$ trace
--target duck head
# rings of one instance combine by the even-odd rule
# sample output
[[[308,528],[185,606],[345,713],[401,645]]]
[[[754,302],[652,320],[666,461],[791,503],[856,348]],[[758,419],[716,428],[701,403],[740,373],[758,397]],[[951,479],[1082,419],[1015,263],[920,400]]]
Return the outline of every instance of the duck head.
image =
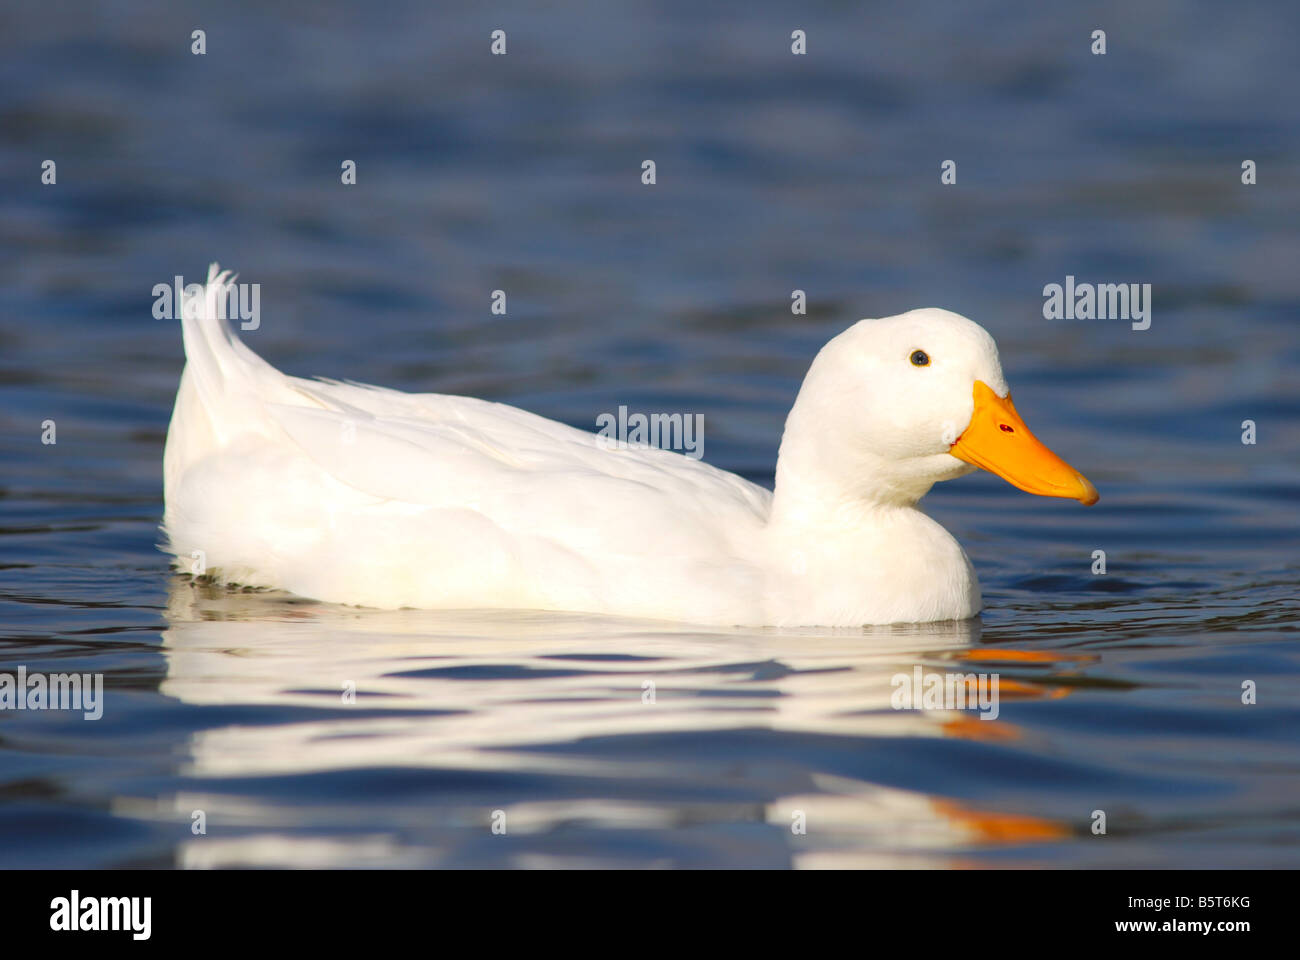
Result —
[[[777,497],[834,504],[863,501],[881,504],[912,504],[921,498],[934,483],[984,468],[1030,494],[1075,499],[1090,506],[1099,499],[1094,485],[1034,436],[1015,409],[992,336],[971,320],[943,309],[917,309],[889,318],[862,320],[829,342],[818,354],[809,370],[786,425],[777,470]]]

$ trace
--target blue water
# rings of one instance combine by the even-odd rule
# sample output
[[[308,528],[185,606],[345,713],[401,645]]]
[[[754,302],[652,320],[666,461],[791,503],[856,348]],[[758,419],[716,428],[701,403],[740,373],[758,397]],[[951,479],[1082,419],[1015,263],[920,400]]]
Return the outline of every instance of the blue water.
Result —
[[[1297,650],[1300,442],[1300,197],[1295,4],[1034,4],[496,3],[456,13],[415,1],[385,5],[177,3],[4,7],[0,26],[0,671],[102,673],[104,714],[0,711],[0,866],[1300,866],[1300,661]],[[213,259],[261,285],[262,324],[245,341],[282,370],[502,400],[586,428],[617,406],[704,414],[707,460],[769,484],[784,416],[815,349],[854,320],[933,304],[976,318],[998,339],[1019,412],[1102,491],[1098,507],[1029,497],[986,473],[937,487],[926,505],[964,544],[983,580],[987,611],[972,623],[843,631],[718,630],[527,612],[379,613],[216,587],[173,574],[159,550],[162,446],[183,354],[176,324],[152,317],[154,284],[201,279]],[[1000,715],[890,709],[891,677],[923,669],[999,673]],[[1043,319],[1043,286],[1066,279],[1152,284],[1152,323]],[[507,30],[507,56],[487,54],[494,28]],[[491,290],[508,291],[508,315],[489,313]],[[792,29],[807,30],[808,55],[790,55]],[[808,291],[808,315],[791,315],[791,290]],[[207,54],[189,53],[193,29],[206,29]],[[641,185],[642,160],[656,160],[658,184]],[[1107,30],[1107,55],[1088,52],[1096,28]],[[957,184],[939,184],[944,159],[957,161]],[[43,160],[57,161],[57,184],[40,184]],[[1240,183],[1244,159],[1257,162],[1258,184]],[[357,162],[357,185],[339,183],[346,159]],[[42,421],[56,421],[57,444],[41,444]]]

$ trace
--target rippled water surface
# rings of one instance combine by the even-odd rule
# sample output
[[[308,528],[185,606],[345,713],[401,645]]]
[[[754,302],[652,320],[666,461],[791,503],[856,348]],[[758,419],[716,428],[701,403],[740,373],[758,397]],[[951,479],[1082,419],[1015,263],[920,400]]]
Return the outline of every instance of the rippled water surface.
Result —
[[[8,866],[1300,866],[1300,660],[1296,654],[1300,447],[1300,213],[1294,4],[1102,4],[1068,13],[1051,5],[870,5],[497,3],[454,14],[415,3],[107,4],[0,11],[0,671],[103,673],[104,715],[0,711],[0,864]],[[854,320],[932,304],[971,315],[996,336],[1020,413],[1102,491],[1096,508],[1030,497],[985,473],[937,487],[926,505],[964,544],[983,580],[987,611],[972,623],[852,630],[744,631],[524,612],[374,612],[214,587],[172,573],[159,550],[162,445],[182,359],[179,329],[151,315],[153,284],[200,278],[214,259],[262,285],[262,326],[245,340],[283,370],[500,399],[585,428],[617,406],[704,414],[706,460],[769,484],[784,416],[815,349]],[[1042,287],[1066,279],[1153,284],[1151,329],[1113,320],[1043,320]],[[890,709],[891,677],[922,669],[1000,675],[1000,715]],[[489,31],[507,29],[508,56],[487,55]],[[1088,34],[1107,28],[1108,55],[1090,55]],[[508,290],[508,316],[489,314],[489,293]],[[793,28],[808,31],[809,55],[790,56]],[[957,160],[958,184],[939,185],[941,160]],[[793,289],[808,291],[808,316],[790,315]],[[342,160],[357,161],[357,186],[338,183]],[[658,162],[658,185],[640,184],[641,160]],[[207,55],[188,52],[194,28],[207,29]],[[1258,185],[1240,184],[1242,160],[1257,161]],[[43,160],[57,161],[57,184],[40,185]],[[44,420],[56,421],[57,444],[40,443]],[[1255,421],[1258,443],[1241,443],[1243,420]]]

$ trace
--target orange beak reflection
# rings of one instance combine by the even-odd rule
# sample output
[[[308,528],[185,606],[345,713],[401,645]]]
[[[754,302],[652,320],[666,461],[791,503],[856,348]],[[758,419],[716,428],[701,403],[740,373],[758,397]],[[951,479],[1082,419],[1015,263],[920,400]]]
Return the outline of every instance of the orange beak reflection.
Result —
[[[1002,399],[986,383],[976,380],[973,387],[974,411],[969,426],[951,447],[949,452],[953,456],[998,475],[1020,489],[1038,495],[1075,499],[1086,505],[1096,504],[1099,496],[1094,486],[1081,474],[1055,454],[1032,434],[1014,408],[1010,395]]]

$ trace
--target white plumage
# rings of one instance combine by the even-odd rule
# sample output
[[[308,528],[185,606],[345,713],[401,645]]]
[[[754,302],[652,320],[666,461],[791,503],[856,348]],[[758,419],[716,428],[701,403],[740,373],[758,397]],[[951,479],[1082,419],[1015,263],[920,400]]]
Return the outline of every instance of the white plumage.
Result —
[[[611,449],[594,435],[496,402],[286,376],[252,353],[219,316],[218,299],[231,278],[213,265],[203,297],[186,304],[182,324],[187,359],[169,431],[164,463],[168,547],[188,570],[197,551],[208,573],[230,583],[281,588],[314,599],[373,607],[504,608],[582,611],[719,624],[854,624],[963,618],[977,613],[981,601],[973,571],[955,540],[913,506],[932,483],[973,469],[947,452],[940,428],[961,430],[971,416],[974,377],[1006,392],[992,341],[980,327],[956,315],[934,309],[856,325],[823,349],[805,382],[783,438],[776,494],[697,460],[654,448]],[[929,384],[906,383],[917,372],[903,360],[914,341],[936,358]]]

